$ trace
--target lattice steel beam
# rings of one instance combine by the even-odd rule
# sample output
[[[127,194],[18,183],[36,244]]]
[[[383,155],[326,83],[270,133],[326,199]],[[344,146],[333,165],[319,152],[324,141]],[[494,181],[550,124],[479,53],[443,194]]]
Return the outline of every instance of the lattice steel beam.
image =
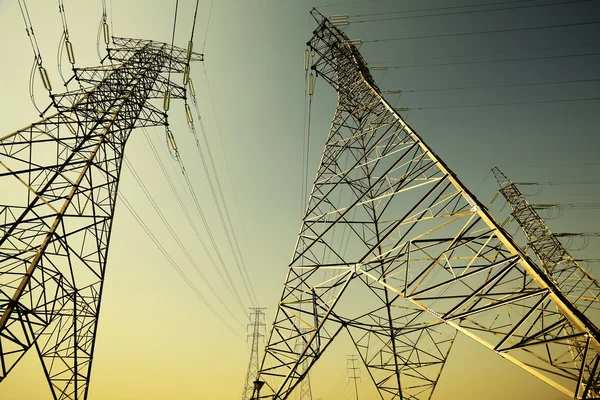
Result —
[[[341,331],[348,331],[382,399],[431,399],[458,330],[574,399],[600,395],[599,372],[600,334],[588,316],[574,306],[547,274],[528,258],[474,196],[382,96],[354,42],[314,9],[312,13],[319,25],[308,45],[313,55],[311,71],[338,92],[338,103],[292,258],[261,367],[260,378],[266,383],[259,398],[286,399]],[[293,346],[299,336],[306,344],[300,352]]]

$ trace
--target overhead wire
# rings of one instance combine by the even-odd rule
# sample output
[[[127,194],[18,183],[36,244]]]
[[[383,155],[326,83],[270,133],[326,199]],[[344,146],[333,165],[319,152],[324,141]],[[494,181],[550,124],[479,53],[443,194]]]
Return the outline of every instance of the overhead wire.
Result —
[[[238,257],[242,257],[240,248],[235,233],[220,184],[218,181],[218,177],[214,162],[212,165],[212,171],[215,176],[220,195],[221,204],[219,201],[208,166],[205,156],[196,136],[196,146],[209,186],[209,188],[216,206],[218,215],[228,243],[232,253],[235,263],[239,265]],[[223,211],[221,207],[222,202],[229,225],[227,224],[223,215]],[[205,136],[205,144],[208,143]]]
[[[242,337],[239,332],[235,330],[215,308],[208,301],[196,287],[185,273],[162,245],[146,224],[140,215],[136,212],[134,207],[128,202],[124,195],[119,192],[118,196],[121,201],[154,244],[180,276],[209,310],[214,315],[219,319],[222,324],[226,327],[236,336],[242,339]]]
[[[397,60],[379,61],[375,62],[373,66],[389,66],[390,64],[394,64],[418,61],[434,60],[439,59],[449,59],[467,57],[505,54],[528,53],[535,51],[552,50],[570,48],[592,46],[600,45],[600,42],[591,42],[589,43],[582,43],[557,46],[550,46],[527,48],[518,50],[485,52],[469,53],[450,56],[444,56],[426,57],[414,58],[410,60]]]
[[[209,155],[212,172],[215,178],[220,197],[221,203],[219,201],[204,154],[197,135],[193,120],[190,116],[189,111],[189,106],[186,98],[185,102],[186,112],[188,112],[188,126],[194,137],[197,151],[198,151],[215,205],[229,245],[232,250],[232,254],[237,265],[238,262],[231,236],[233,236],[239,256],[242,257],[233,226],[224,196],[215,164],[199,110],[198,104],[194,94],[191,95],[195,106],[203,137],[206,148]],[[184,77],[184,84],[191,85],[191,77],[189,73],[189,66],[192,52],[191,52],[195,30],[199,0],[196,2],[192,25],[192,29],[188,49],[186,65],[187,71],[186,70],[187,77]],[[222,202],[229,226],[225,221],[221,207]],[[229,229],[232,232],[230,236]],[[229,274],[227,274],[230,280]]]
[[[184,75],[184,86],[189,87],[192,94],[192,100],[196,110],[204,143],[206,147],[210,162],[211,169],[215,179],[218,192],[218,197],[214,186],[204,154],[202,150],[187,101],[186,96],[185,104],[188,126],[193,135],[200,157],[219,216],[222,225],[235,262],[238,268],[239,273],[251,303],[254,305],[258,304],[254,289],[250,290],[246,281],[250,280],[249,274],[245,265],[243,257],[231,218],[214,161],[195,95],[191,88],[192,82],[189,69],[198,12],[199,0],[196,0],[191,32]],[[178,157],[182,172],[192,194],[198,209],[201,213],[200,205],[193,191],[193,187],[186,172],[182,158]],[[214,248],[222,262],[222,258],[209,227],[203,215],[200,216],[202,218]],[[212,13],[213,2],[211,2],[211,7],[209,13],[203,47],[203,52],[205,46]],[[223,263],[224,269],[229,279],[231,279],[228,272]],[[213,102],[213,109],[216,119],[216,113]],[[223,210],[227,221],[227,224],[223,215]],[[173,35],[172,46],[174,42],[174,37]],[[221,201],[219,204],[219,197]],[[242,264],[240,267],[240,260]]]
[[[442,109],[465,108],[491,107],[500,106],[526,105],[531,104],[539,104],[560,103],[579,102],[592,101],[596,101],[600,100],[600,97],[589,97],[587,98],[559,99],[555,100],[542,100],[534,101],[514,102],[498,103],[476,104],[457,105],[437,106],[415,107],[407,107],[411,110],[423,110]]]
[[[211,0],[211,3],[208,15],[207,24],[205,32],[204,42],[203,43],[202,52],[204,52],[206,45],[209,29],[211,20],[214,2],[214,0]]]
[[[168,76],[168,80],[167,78],[168,85],[171,85],[171,77],[172,63],[173,57],[174,41],[176,29],[177,22],[178,8],[179,0],[176,0],[175,7],[173,26],[172,32],[172,36],[170,54],[169,63]]]
[[[588,162],[584,163],[568,163],[546,164],[527,164],[505,165],[501,165],[498,167],[505,168],[525,168],[550,167],[579,166],[583,166],[600,165],[600,162]]]
[[[183,171],[183,175],[189,190],[192,195],[192,199],[198,210],[206,230],[207,230],[209,237],[218,257],[222,260],[222,256],[217,245],[203,212],[201,206],[190,179],[188,174],[181,158],[178,159],[180,164]],[[245,278],[241,270],[239,263],[236,263],[242,279],[242,282],[251,302],[254,305],[259,303],[256,301],[252,286],[248,287],[252,283],[247,279],[243,279]],[[234,256],[234,260],[238,260]]]
[[[350,2],[333,4],[316,7],[315,6],[316,9],[329,8],[339,6],[343,6],[359,4],[364,3],[371,3],[383,1],[384,0],[357,0],[359,1],[354,1]]]
[[[110,0],[110,22],[112,35],[114,35],[114,29],[113,20],[114,22],[113,15],[113,0]]]
[[[583,181],[558,181],[536,182],[515,182],[515,184],[520,185],[579,185],[600,184],[600,181],[596,180],[587,180]]]
[[[600,55],[600,52],[593,52],[589,53],[570,54],[564,55],[542,56],[529,57],[506,59],[484,60],[467,61],[457,62],[441,63],[423,64],[419,64],[396,66],[389,66],[385,68],[392,69],[410,68],[417,67],[422,67],[445,66],[458,65],[481,64],[493,63],[506,62],[525,61],[532,60],[542,60],[564,58],[586,57],[591,56],[596,56]]]
[[[450,6],[430,8],[411,10],[407,10],[387,12],[383,12],[363,14],[359,14],[349,15],[349,17],[361,17],[370,16],[387,15],[404,13],[415,12],[438,11],[442,10],[455,9],[475,7],[484,7],[496,5],[512,4],[517,3],[524,3],[531,2],[539,0],[513,0],[509,1],[497,2],[489,3],[485,3],[464,5]]]
[[[229,164],[224,150],[225,148],[223,141],[220,127],[213,98],[207,73],[206,67],[203,65],[207,88],[207,91],[215,120],[215,124],[217,129],[217,133],[223,152],[224,161],[227,173],[232,190],[234,202],[237,206],[238,203],[231,175]],[[236,264],[242,278],[245,276],[247,279],[241,279],[249,296],[253,304],[258,304],[256,293],[253,287],[251,279],[244,261],[243,255],[240,251],[239,253],[241,264],[242,265]],[[235,235],[235,231],[233,231],[234,240],[237,244],[237,239]],[[235,247],[239,249],[239,244]],[[241,213],[240,215],[240,222],[241,220]]]
[[[110,39],[110,35],[108,26],[107,22],[108,20],[107,11],[106,0],[102,0],[102,13],[97,33],[96,44],[96,48],[98,56],[102,65],[105,59],[100,53],[100,38],[103,33],[104,39],[108,51],[108,47]]]
[[[199,112],[198,105],[194,97],[194,103],[198,117],[201,134],[208,156],[212,172],[215,178],[216,185],[218,190],[219,198],[223,207],[228,226],[231,232],[235,246],[240,258],[243,257],[242,254],[232,221],[230,212],[226,201],[213,155],[204,124]],[[240,216],[240,223],[243,236],[247,247],[249,248],[245,231],[241,217],[241,213],[236,199],[235,203],[238,213]],[[212,181],[205,165],[204,166],[206,174],[211,183],[211,188],[214,200],[217,205],[220,215],[221,211],[218,201],[217,201],[214,190],[212,187]],[[204,164],[204,156],[199,146],[198,149]],[[256,296],[254,294],[254,299],[258,304]]]
[[[587,79],[567,80],[555,81],[533,82],[518,83],[510,84],[488,85],[465,86],[461,86],[441,88],[412,89],[406,90],[402,90],[401,93],[433,92],[434,91],[447,91],[462,90],[481,89],[496,88],[513,87],[534,86],[553,85],[560,84],[583,83],[600,82],[600,78],[595,79]]]
[[[64,86],[67,87],[70,80],[66,81],[62,69],[62,61],[65,48],[67,51],[67,58],[71,66],[73,72],[73,76],[76,80],[81,90],[83,90],[83,87],[78,77],[75,72],[75,55],[72,42],[70,40],[70,33],[68,27],[67,16],[63,0],[58,0],[59,11],[60,13],[63,30],[57,53],[57,61],[58,71]]]
[[[395,17],[389,17],[355,21],[350,19],[350,23],[354,24],[374,22],[381,22],[385,21],[398,20],[422,18],[444,16],[461,15],[465,14],[482,13],[497,11],[532,8],[553,6],[588,2],[597,0],[572,0],[568,1],[563,1],[550,3],[527,5],[505,7],[479,10],[472,10],[452,12],[421,15],[415,15]],[[493,5],[505,4],[507,3],[496,3]],[[460,8],[466,7],[465,5]]]
[[[35,85],[35,71],[36,65],[41,77],[42,82],[44,87],[48,92],[52,105],[57,106],[52,91],[52,86],[47,72],[43,66],[43,62],[40,49],[37,40],[27,5],[25,0],[18,0],[18,2],[22,17],[25,25],[25,29],[34,54],[34,61],[30,75],[29,86],[29,91],[30,99],[34,107],[38,112],[41,118],[48,109],[49,105],[43,112],[39,109],[35,100],[34,83]]]
[[[246,310],[240,298],[236,287],[224,263],[221,263],[221,267],[225,272],[226,277],[223,276],[205,242],[202,238],[196,225],[180,195],[179,192],[162,161],[154,144],[150,139],[147,130],[143,127],[144,135],[159,166],[172,191],[186,218],[193,230],[195,235],[208,257],[211,264],[219,276],[219,277],[245,315]]]
[[[559,24],[530,27],[513,28],[489,30],[470,32],[449,33],[443,34],[424,35],[414,36],[409,36],[397,38],[376,39],[370,40],[363,40],[362,43],[380,43],[393,41],[412,40],[421,39],[440,38],[464,36],[486,34],[513,32],[528,31],[546,29],[562,28],[566,27],[595,25],[600,23],[600,21],[589,21],[585,22],[582,22]]]
[[[188,260],[204,283],[222,306],[228,313],[231,317],[243,327],[244,325],[236,316],[227,305],[204,274],[171,225],[149,191],[134,167],[125,156],[124,161],[126,166],[131,173],[137,183],[159,217],[177,244],[180,249]]]

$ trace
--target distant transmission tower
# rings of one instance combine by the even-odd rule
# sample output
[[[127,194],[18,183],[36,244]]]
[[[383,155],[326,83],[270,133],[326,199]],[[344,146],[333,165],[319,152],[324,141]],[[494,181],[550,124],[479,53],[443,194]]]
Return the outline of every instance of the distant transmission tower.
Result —
[[[255,389],[254,382],[258,378],[259,360],[259,346],[260,340],[265,337],[261,332],[265,326],[263,308],[254,307],[249,309],[252,310],[251,319],[252,334],[247,337],[251,337],[251,351],[244,388],[242,398],[242,400],[249,400],[253,399],[253,393]]]
[[[300,385],[299,390],[297,390],[296,400],[312,400],[312,390],[310,380],[310,374],[307,373],[305,379],[303,379]],[[306,345],[301,335],[296,340],[294,352],[299,353],[303,350]],[[304,371],[308,371],[308,363],[304,363],[300,368],[301,372]]]
[[[512,210],[512,215],[522,229],[528,240],[529,245],[537,257],[545,271],[561,290],[561,292],[584,314],[588,309],[592,309],[596,312],[600,311],[600,283],[581,267],[547,226],[544,221],[513,182],[508,179],[498,168],[493,168],[493,172],[500,187],[500,192],[505,198]]]
[[[167,126],[168,100],[172,98],[185,99],[190,61],[203,61],[203,55],[184,49],[149,40],[112,37],[113,46],[107,47],[110,64],[86,68],[73,68],[75,79],[82,85],[76,90],[53,95],[53,103],[58,112],[40,121],[0,138],[0,185],[2,192],[0,211],[0,382],[12,370],[28,349],[35,346],[54,399],[86,399],[88,392],[112,225],[125,146],[133,129],[151,126]],[[169,76],[184,73],[184,86],[176,85]],[[151,99],[165,99],[163,110],[149,103]],[[40,65],[44,85],[50,90],[48,76]],[[166,128],[167,137],[176,151],[173,134]],[[104,37],[109,46],[108,25],[104,22]],[[70,60],[73,51],[66,44]]]
[[[574,399],[600,397],[600,334],[595,323],[600,317],[592,308],[580,309],[555,279],[530,259],[456,176],[383,97],[357,47],[361,41],[351,40],[331,21],[313,9],[318,26],[308,44],[305,67],[310,65],[307,94],[312,95],[317,78],[336,89],[338,102],[296,244],[260,369],[259,382],[265,382],[260,399],[287,399],[341,332],[347,332],[381,399],[431,399],[458,331]],[[293,351],[300,335],[306,344],[301,351]]]
[[[349,379],[353,380],[356,400],[358,400],[359,399],[357,386],[357,380],[361,380],[359,376],[357,376],[357,371],[359,371],[359,367],[357,367],[357,363],[359,362],[356,355],[348,355],[347,363],[348,361],[349,366],[346,368],[351,372],[351,376],[349,376]]]

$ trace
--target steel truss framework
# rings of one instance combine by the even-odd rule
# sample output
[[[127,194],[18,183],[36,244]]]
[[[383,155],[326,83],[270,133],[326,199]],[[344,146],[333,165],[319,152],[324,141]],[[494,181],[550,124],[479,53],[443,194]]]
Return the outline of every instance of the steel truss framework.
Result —
[[[259,398],[286,399],[343,330],[348,333],[382,399],[431,399],[458,331],[464,334],[573,398],[594,398],[600,396],[599,371],[600,336],[586,311],[578,308],[549,276],[530,260],[471,193],[382,97],[361,55],[350,39],[317,11],[312,12],[319,25],[308,45],[313,52],[312,71],[338,92],[338,102],[269,337],[259,376],[265,383]],[[294,344],[300,339],[304,344],[300,352]]]
[[[188,62],[202,60],[202,54],[193,53],[189,59],[186,50],[157,42],[114,37],[114,46],[108,49],[110,64],[73,70],[81,89],[54,96],[53,103],[58,112],[21,130],[0,138],[0,186],[2,190],[0,210],[0,381],[4,379],[29,348],[36,347],[54,399],[83,399],[87,397],[111,231],[124,149],[133,128],[167,124],[167,115],[148,101],[154,98],[162,98],[165,90],[169,89],[173,98],[185,98],[185,89],[170,82],[166,73],[182,73]]]

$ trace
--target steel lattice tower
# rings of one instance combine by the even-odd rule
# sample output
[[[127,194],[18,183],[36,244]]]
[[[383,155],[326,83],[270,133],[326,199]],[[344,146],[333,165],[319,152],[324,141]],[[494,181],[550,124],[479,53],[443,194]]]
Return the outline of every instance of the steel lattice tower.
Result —
[[[593,313],[596,317],[600,311],[600,285],[569,253],[554,234],[550,230],[534,208],[527,200],[514,183],[509,180],[498,168],[493,168],[493,172],[500,187],[500,191],[513,211],[512,215],[522,229],[527,238],[529,244],[545,271],[561,290],[564,295],[583,313]]]
[[[251,323],[252,330],[252,334],[248,336],[251,337],[251,353],[247,371],[242,400],[249,400],[253,398],[254,382],[257,379],[259,367],[259,349],[261,337],[264,342],[264,335],[259,332],[265,327],[264,320],[264,312],[265,308],[254,307],[249,309],[252,310],[251,317],[252,325]]]
[[[310,380],[310,374],[307,373],[305,379],[303,379],[297,391],[296,398],[298,400],[312,400],[312,390]],[[302,351],[305,346],[303,342],[304,337],[300,336],[296,340],[294,351],[298,353]],[[304,362],[300,367],[301,371],[307,370],[308,366],[308,362]]]
[[[75,77],[82,85],[81,89],[53,96],[56,113],[23,129],[0,138],[0,180],[3,190],[0,211],[0,381],[5,378],[29,348],[36,347],[54,399],[83,399],[87,397],[112,224],[125,146],[133,128],[167,125],[167,114],[150,103],[150,99],[161,98],[168,89],[173,98],[186,98],[186,89],[171,82],[167,76],[189,70],[189,61],[202,61],[203,55],[154,41],[113,37],[113,47],[108,48],[110,65],[74,69]]]
[[[260,380],[265,383],[259,398],[286,399],[341,332],[346,330],[382,399],[431,399],[458,331],[573,398],[593,398],[600,395],[599,372],[600,334],[591,319],[597,316],[578,308],[544,270],[532,262],[456,176],[382,96],[354,42],[314,9],[318,27],[308,45],[313,54],[312,73],[338,91],[338,102],[296,244],[261,365]],[[294,351],[294,344],[300,336],[306,344],[301,351]]]

